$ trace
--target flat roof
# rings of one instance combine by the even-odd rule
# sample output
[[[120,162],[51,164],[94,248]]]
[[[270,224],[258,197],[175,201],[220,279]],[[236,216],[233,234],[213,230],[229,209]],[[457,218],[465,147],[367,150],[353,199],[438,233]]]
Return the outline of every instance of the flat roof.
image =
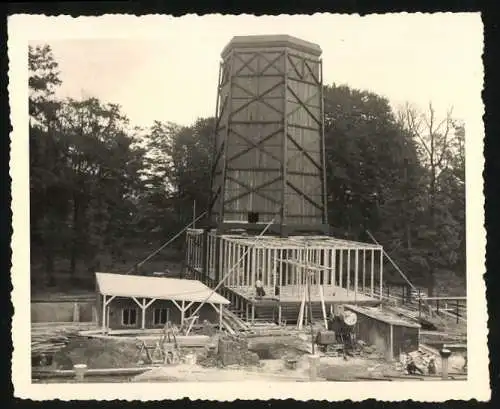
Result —
[[[269,48],[278,47],[282,48],[287,47],[311,54],[318,57],[323,53],[319,45],[294,37],[293,36],[280,34],[281,35],[259,35],[237,36],[233,37],[230,41],[224,48],[221,54],[223,58],[233,49],[238,48]]]
[[[216,229],[211,231],[224,240],[248,246],[264,247],[269,248],[294,249],[304,248],[323,249],[335,249],[374,250],[379,251],[383,249],[383,245],[341,239],[325,235],[321,236],[317,235],[311,236],[296,236],[282,237],[270,235],[259,236],[255,235],[231,234],[225,234],[217,235]],[[187,232],[193,234],[203,234],[203,229],[188,229]]]
[[[105,295],[123,297],[129,297],[157,299],[193,302],[207,302],[215,304],[230,304],[229,300],[217,293],[198,280],[181,279],[173,278],[118,274],[112,273],[95,272],[96,280],[100,294]]]

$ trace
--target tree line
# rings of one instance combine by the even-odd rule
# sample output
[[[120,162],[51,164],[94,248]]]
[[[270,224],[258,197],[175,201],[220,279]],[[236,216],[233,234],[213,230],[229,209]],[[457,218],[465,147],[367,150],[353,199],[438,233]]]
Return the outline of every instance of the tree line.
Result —
[[[29,47],[30,181],[32,282],[34,286],[57,284],[59,277],[92,279],[94,270],[122,268],[134,258],[138,261],[191,221],[194,202],[201,213],[209,204],[210,172],[214,118],[198,119],[192,126],[183,126],[167,121],[156,121],[147,129],[134,127],[119,106],[91,97],[82,99],[56,98],[56,90],[61,84],[57,61],[49,45]],[[465,126],[449,111],[441,118],[431,105],[423,112],[408,104],[395,112],[386,98],[371,92],[333,84],[324,86],[325,110],[325,138],[329,221],[337,236],[370,242],[367,231],[372,233],[413,282],[432,290],[437,275],[465,276]]]

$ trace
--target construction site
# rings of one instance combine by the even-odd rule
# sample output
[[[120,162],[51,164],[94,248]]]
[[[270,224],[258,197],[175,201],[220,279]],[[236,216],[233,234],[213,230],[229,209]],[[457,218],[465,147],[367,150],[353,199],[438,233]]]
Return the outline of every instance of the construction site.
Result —
[[[95,272],[95,295],[79,298],[62,296],[42,303],[32,299],[32,382],[152,382],[261,380],[282,381],[465,380],[467,376],[467,297],[429,297],[413,284],[370,232],[371,242],[367,243],[333,237],[328,217],[326,192],[322,50],[318,45],[285,35],[234,37],[222,51],[218,84],[209,208],[193,216],[193,221],[127,273]],[[140,266],[176,240],[185,240],[185,263],[172,273],[139,272]],[[404,285],[394,289],[383,276],[387,266],[396,271]]]

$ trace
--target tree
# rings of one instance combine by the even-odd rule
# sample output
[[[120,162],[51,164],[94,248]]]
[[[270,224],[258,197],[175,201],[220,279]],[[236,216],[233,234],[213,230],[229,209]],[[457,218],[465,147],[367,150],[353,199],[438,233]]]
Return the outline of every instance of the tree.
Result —
[[[420,262],[426,273],[426,282],[430,295],[434,290],[437,271],[452,271],[457,270],[465,271],[465,230],[464,226],[465,218],[465,158],[464,153],[465,131],[464,125],[453,118],[451,108],[442,120],[438,118],[431,103],[426,112],[420,112],[411,105],[407,104],[399,113],[399,120],[402,125],[417,143],[420,160],[425,170],[421,181],[423,188],[422,202],[424,209],[419,220],[420,227],[419,234]]]
[[[31,255],[36,258],[38,253],[43,254],[45,261],[45,272],[48,276],[49,284],[54,282],[52,274],[54,267],[54,261],[55,253],[63,240],[59,234],[62,214],[66,212],[66,204],[64,200],[64,190],[61,183],[63,168],[63,156],[58,138],[54,131],[54,124],[61,104],[54,96],[56,88],[61,84],[57,63],[48,45],[34,47],[30,46],[28,50],[29,84],[29,105],[30,123],[29,130],[30,146],[30,225],[32,244]]]
[[[410,133],[399,124],[387,100],[372,92],[356,90],[349,87],[332,85],[325,87],[325,135],[329,216],[329,221],[339,235],[344,235],[352,239],[372,241],[366,232],[370,231],[412,279],[418,282],[420,273],[418,265],[411,258],[418,227],[415,222],[422,207],[421,198],[421,178],[424,170],[419,161],[417,146]],[[386,268],[387,276],[398,274]]]
[[[87,267],[93,271],[100,267],[99,256],[109,250],[114,253],[119,252],[124,239],[131,233],[125,228],[137,191],[141,189],[139,174],[142,167],[143,150],[133,146],[134,139],[128,126],[128,119],[121,113],[118,105],[102,103],[94,97],[80,101],[69,99],[63,104],[58,120],[58,133],[64,136],[66,159],[68,170],[66,177],[72,211],[67,224],[71,230],[72,243],[70,253],[70,273],[75,274],[78,255],[82,254]]]
[[[170,123],[155,122],[145,140],[144,145],[148,152],[148,164],[147,181],[150,199],[155,198],[155,202],[163,207],[164,212],[168,210],[170,223],[165,228],[164,233],[171,229],[173,223],[179,230],[191,221],[194,201],[199,213],[207,209],[209,198],[210,176],[210,166],[213,132],[213,118],[197,120],[193,126],[183,127]]]

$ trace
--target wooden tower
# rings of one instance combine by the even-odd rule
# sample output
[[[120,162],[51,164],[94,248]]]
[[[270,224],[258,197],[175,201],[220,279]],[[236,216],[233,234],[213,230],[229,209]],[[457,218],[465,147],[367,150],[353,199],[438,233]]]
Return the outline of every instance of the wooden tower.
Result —
[[[282,236],[310,233],[324,233],[328,231],[326,200],[322,69],[321,50],[317,45],[285,35],[234,37],[223,50],[219,78],[216,114],[215,145],[212,167],[212,196],[210,211],[212,225],[222,233],[234,229],[245,229],[249,231],[259,231],[272,220],[276,221],[268,231]]]

